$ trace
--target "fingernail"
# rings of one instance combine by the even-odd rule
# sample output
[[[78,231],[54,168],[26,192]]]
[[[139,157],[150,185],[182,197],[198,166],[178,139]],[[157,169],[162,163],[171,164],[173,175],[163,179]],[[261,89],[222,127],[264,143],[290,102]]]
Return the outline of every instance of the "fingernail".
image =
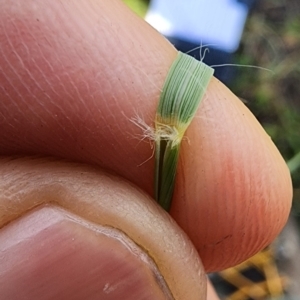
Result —
[[[172,299],[171,295],[153,260],[138,246],[124,234],[118,230],[108,227],[100,226],[87,221],[62,209],[51,206],[42,206],[7,225],[0,232],[0,294],[2,299],[103,299]]]

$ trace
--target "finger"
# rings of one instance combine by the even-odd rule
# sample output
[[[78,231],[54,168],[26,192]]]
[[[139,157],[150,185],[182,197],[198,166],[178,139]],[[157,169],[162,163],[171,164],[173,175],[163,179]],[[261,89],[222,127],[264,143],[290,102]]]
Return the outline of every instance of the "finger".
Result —
[[[1,3],[1,39],[5,45],[0,56],[2,95],[0,106],[3,122],[0,134],[1,153],[43,153],[100,165],[130,180],[152,195],[153,167],[152,150],[149,143],[142,141],[141,130],[130,121],[138,114],[150,127],[153,122],[161,88],[169,68],[176,55],[174,48],[145,23],[124,7],[120,1],[30,1],[16,1],[12,4]],[[242,103],[217,80],[213,79],[207,91],[205,99],[187,133],[187,141],[183,144],[171,214],[193,241],[202,258],[206,269],[210,271],[231,266],[242,261],[270,243],[285,224],[290,209],[292,192],[289,172],[282,158],[270,139]]]
[[[209,281],[211,280],[207,280],[207,300],[218,300],[220,299],[217,294],[211,282]]]
[[[206,291],[206,280],[200,260],[195,249],[187,237],[171,218],[147,196],[123,180],[106,174],[95,168],[84,165],[65,163],[56,160],[36,159],[2,159],[0,161],[0,229],[0,293],[3,299],[110,299],[186,299],[187,293],[190,299],[204,299]]]
[[[132,299],[132,297],[154,299],[171,299],[170,292],[155,265],[147,255],[148,261],[143,261],[146,253],[116,230],[96,226],[55,208],[47,207],[39,210],[4,228],[0,236],[1,258],[0,290],[2,299]]]

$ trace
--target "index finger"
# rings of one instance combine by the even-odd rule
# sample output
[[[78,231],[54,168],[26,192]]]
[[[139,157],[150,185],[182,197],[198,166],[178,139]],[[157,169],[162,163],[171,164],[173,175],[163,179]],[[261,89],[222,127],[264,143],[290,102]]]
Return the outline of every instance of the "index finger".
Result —
[[[116,0],[78,1],[17,1],[12,2],[2,1],[0,12],[1,23],[0,32],[1,47],[0,66],[1,97],[0,110],[1,118],[0,153],[5,155],[15,153],[53,155],[101,166],[128,179],[150,194],[153,189],[153,167],[152,150],[148,143],[141,141],[141,130],[130,121],[137,113],[148,126],[152,126],[161,89],[167,73],[176,55],[175,49],[160,35]],[[283,227],[289,213],[291,201],[291,182],[288,170],[277,149],[250,112],[232,93],[217,80],[213,79],[208,88],[205,99],[187,133],[187,140],[182,147],[171,214],[192,240],[201,256],[207,271],[225,268],[240,262],[269,244]]]

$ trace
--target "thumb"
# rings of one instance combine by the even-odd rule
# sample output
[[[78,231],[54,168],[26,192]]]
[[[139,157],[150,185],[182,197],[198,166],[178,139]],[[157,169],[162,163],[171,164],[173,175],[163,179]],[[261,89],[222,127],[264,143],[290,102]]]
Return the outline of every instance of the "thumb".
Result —
[[[190,300],[205,299],[206,287],[206,279],[200,260],[194,247],[187,237],[166,212],[153,202],[143,193],[124,180],[104,173],[98,169],[88,166],[44,159],[2,159],[0,161],[0,254],[0,289],[1,299],[104,299],[186,299],[186,294]]]

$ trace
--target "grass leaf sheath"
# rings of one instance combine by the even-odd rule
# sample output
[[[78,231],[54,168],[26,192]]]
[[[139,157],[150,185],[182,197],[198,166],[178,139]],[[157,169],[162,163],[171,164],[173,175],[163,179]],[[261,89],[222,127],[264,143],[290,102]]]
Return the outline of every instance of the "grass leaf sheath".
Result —
[[[170,210],[175,182],[177,165],[179,155],[180,145],[185,132],[192,120],[204,95],[213,73],[213,69],[201,62],[185,54],[178,52],[178,56],[173,63],[166,78],[160,98],[156,114],[155,121],[155,197],[158,203],[167,211]]]

